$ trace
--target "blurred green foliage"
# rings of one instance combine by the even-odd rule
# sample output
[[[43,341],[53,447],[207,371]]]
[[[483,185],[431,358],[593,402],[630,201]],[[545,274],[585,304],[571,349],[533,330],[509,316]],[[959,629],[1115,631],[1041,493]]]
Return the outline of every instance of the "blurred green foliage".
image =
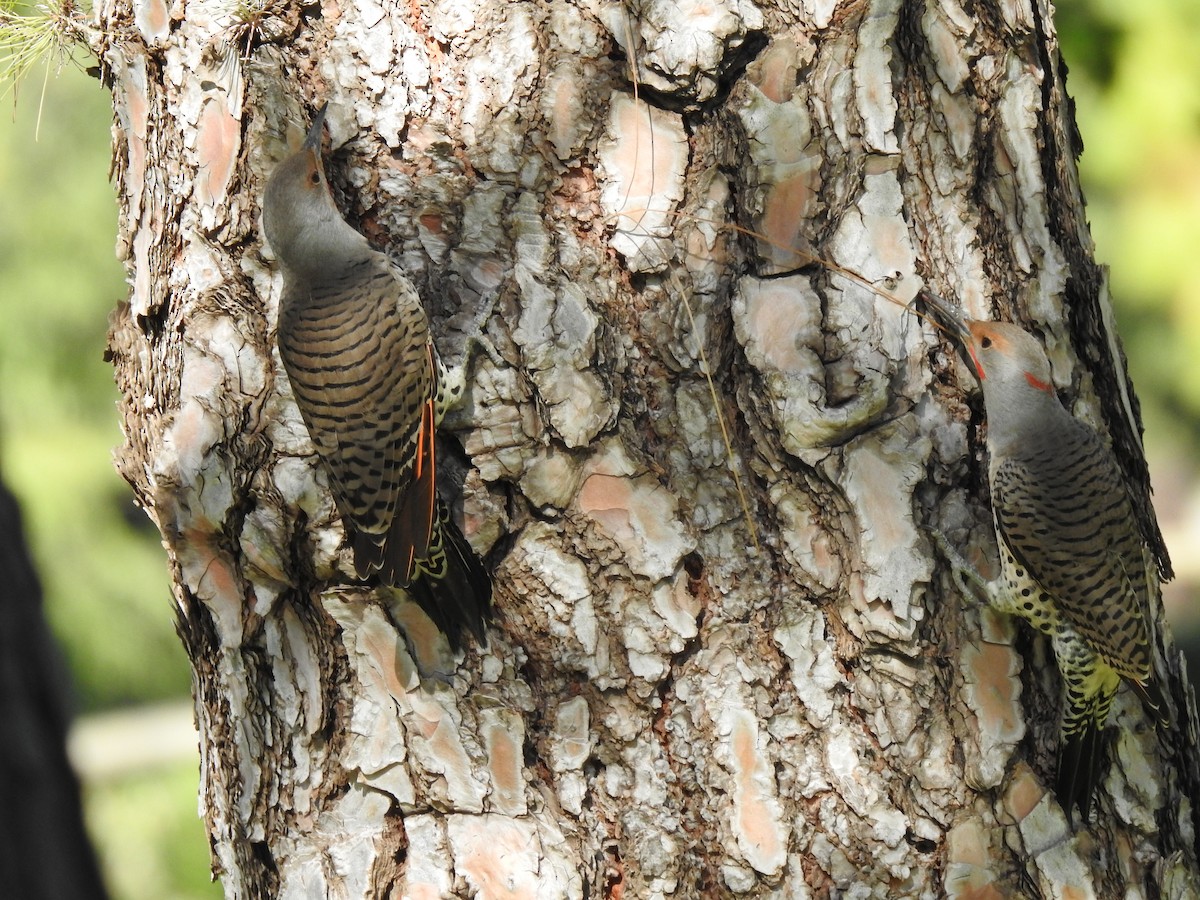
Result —
[[[102,361],[108,311],[128,293],[113,253],[117,213],[106,177],[111,149],[109,98],[99,84],[71,68],[49,82],[43,108],[38,77],[23,84],[10,126],[0,130],[0,191],[6,211],[0,222],[0,301],[5,325],[0,339],[0,466],[24,507],[34,551],[46,589],[48,615],[71,663],[83,710],[188,696],[187,662],[174,633],[165,561],[156,535],[113,470],[109,451],[120,443],[110,367]],[[1170,432],[1194,445],[1200,433],[1200,372],[1188,364],[1200,357],[1200,307],[1191,252],[1200,242],[1200,4],[1194,0],[1062,0],[1057,23],[1086,148],[1081,165],[1099,259],[1110,264],[1120,327],[1147,418],[1149,444]],[[169,770],[87,788],[90,820],[116,898],[199,898],[220,894],[207,880],[207,850],[196,812],[196,764],[192,761]]]
[[[115,473],[110,454],[121,442],[111,367],[103,361],[109,310],[126,295],[123,270],[114,257],[116,213],[113,191],[106,178],[110,154],[111,103],[99,83],[70,68],[48,84],[38,132],[40,80],[23,83],[10,127],[0,130],[0,192],[10,213],[0,218],[0,263],[4,333],[0,353],[0,382],[8,387],[0,397],[0,465],[25,509],[33,550],[46,589],[47,613],[75,671],[82,710],[89,711],[124,703],[186,695],[191,685],[187,663],[173,629],[165,560],[152,525],[133,505],[129,489]]]
[[[197,810],[197,771],[194,759],[161,769],[84,788],[85,817],[90,831],[95,837],[103,876],[114,900],[201,900],[222,897],[220,886],[210,881],[206,838]]]
[[[1060,0],[1058,26],[1065,59],[1070,67],[1068,86],[1077,103],[1077,120],[1086,147],[1080,166],[1098,258],[1111,267],[1111,285],[1121,333],[1147,420],[1147,444],[1169,436],[1192,445],[1200,438],[1200,368],[1193,370],[1188,363],[1200,358],[1200,304],[1197,259],[1192,254],[1200,242],[1200,3],[1195,0],[1146,0],[1137,4],[1114,0]]]

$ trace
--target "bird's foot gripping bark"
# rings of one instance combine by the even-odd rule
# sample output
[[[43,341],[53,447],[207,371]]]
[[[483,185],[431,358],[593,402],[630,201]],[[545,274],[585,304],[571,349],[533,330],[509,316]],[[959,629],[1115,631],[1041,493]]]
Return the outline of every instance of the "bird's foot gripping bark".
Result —
[[[492,291],[480,297],[479,306],[470,320],[462,330],[463,340],[459,366],[465,370],[469,365],[476,349],[482,349],[493,363],[498,366],[504,365],[504,361],[485,332],[485,327],[495,309],[499,296],[499,291]]]
[[[436,354],[438,367],[437,420],[440,424],[443,414],[459,405],[464,395],[471,361],[476,351],[482,349],[496,366],[502,366],[504,361],[483,329],[495,308],[499,294],[494,291],[481,297],[479,306],[464,329],[461,349],[454,364],[446,365],[440,353]]]
[[[934,527],[929,533],[943,558],[950,564],[952,577],[963,596],[972,598],[977,604],[1002,608],[1004,605],[999,588],[995,583],[987,581],[949,542],[945,535]]]

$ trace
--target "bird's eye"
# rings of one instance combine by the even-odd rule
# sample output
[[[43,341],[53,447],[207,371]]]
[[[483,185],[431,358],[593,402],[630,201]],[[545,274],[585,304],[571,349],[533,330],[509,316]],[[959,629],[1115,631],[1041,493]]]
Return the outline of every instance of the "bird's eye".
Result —
[[[986,336],[981,339],[980,343],[982,348],[987,349],[992,346],[992,339]]]
[[[310,175],[310,180],[311,184],[315,186],[320,184],[321,178],[319,172],[314,170]]]

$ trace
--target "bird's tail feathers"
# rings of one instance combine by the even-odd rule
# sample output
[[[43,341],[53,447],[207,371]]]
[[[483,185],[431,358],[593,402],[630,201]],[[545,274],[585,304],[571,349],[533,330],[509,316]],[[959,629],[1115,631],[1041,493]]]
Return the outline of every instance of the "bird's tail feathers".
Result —
[[[403,539],[407,532],[398,533],[396,527],[384,534],[355,530],[347,523],[348,540],[352,548],[355,572],[363,580],[375,572],[384,584],[404,589],[446,636],[454,650],[464,649],[464,629],[470,632],[481,646],[486,646],[486,626],[492,615],[490,577],[440,498],[436,498],[433,523],[423,557],[418,555],[410,540]]]
[[[348,541],[351,545],[355,572],[359,579],[364,579],[383,566],[385,553],[385,545],[384,536],[353,529],[345,518]]]
[[[464,630],[468,630],[480,646],[486,646],[486,626],[492,615],[491,581],[481,562],[439,498],[437,502],[437,524],[434,528],[427,558],[418,562],[416,576],[408,587],[409,594],[446,636],[455,651],[464,647]]]
[[[1055,793],[1067,816],[1068,822],[1073,825],[1074,810],[1077,806],[1085,823],[1089,820],[1091,803],[1100,779],[1103,750],[1103,728],[1094,722],[1088,722],[1072,734],[1064,734],[1060,744]]]
[[[1055,792],[1071,824],[1076,806],[1081,811],[1084,823],[1088,821],[1091,805],[1102,774],[1104,751],[1104,726],[1116,694],[1117,681],[1112,686],[1086,697],[1073,696],[1069,686],[1062,721]]]

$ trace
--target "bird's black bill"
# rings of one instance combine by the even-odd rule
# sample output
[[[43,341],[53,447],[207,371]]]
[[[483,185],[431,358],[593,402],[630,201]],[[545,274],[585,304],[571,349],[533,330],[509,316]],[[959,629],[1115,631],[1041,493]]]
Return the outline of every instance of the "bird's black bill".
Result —
[[[965,365],[978,376],[979,371],[975,362],[971,357],[972,338],[961,310],[952,306],[946,301],[926,289],[922,289],[917,295],[913,302],[920,302],[926,311],[948,336]]]
[[[315,116],[312,124],[306,136],[303,147],[320,152],[322,133],[325,118],[328,107],[328,101],[320,107]]]
[[[961,310],[951,306],[948,302],[926,289],[922,289],[918,294],[916,299],[947,333],[949,337],[962,347],[970,344],[971,337]]]

